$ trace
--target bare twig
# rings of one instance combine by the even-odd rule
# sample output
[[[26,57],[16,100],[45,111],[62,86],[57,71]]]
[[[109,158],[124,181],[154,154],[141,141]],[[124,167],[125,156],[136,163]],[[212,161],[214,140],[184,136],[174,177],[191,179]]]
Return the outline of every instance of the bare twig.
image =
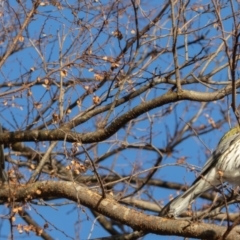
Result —
[[[176,80],[176,84],[178,93],[180,93],[182,89],[181,84],[181,78],[179,68],[177,52],[177,44],[178,28],[178,24],[176,24],[175,13],[175,4],[177,4],[177,1],[173,0],[171,0],[171,9],[172,27],[173,40],[172,49],[174,61],[175,70]],[[180,14],[179,12],[178,14]]]
[[[91,164],[93,168],[95,174],[97,178],[101,188],[102,192],[102,197],[105,198],[106,198],[106,194],[105,192],[103,183],[101,178],[97,171],[96,167],[94,163],[94,162],[86,149],[82,144],[81,146],[83,149],[88,158],[91,162]]]

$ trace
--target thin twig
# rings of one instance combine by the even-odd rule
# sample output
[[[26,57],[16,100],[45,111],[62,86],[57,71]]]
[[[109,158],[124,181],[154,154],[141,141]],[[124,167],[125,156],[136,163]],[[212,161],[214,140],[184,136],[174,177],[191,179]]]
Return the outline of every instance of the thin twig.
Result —
[[[181,89],[180,74],[178,61],[177,52],[177,38],[178,32],[177,34],[178,28],[178,24],[176,27],[175,19],[175,15],[174,6],[176,2],[176,0],[174,4],[174,0],[171,0],[171,14],[172,22],[173,40],[172,49],[174,61],[175,69],[176,81],[177,91],[180,92],[181,92],[182,88]]]
[[[32,20],[34,15],[36,14],[36,10],[38,7],[41,1],[39,0],[35,1],[37,2],[33,2],[33,5],[31,10],[28,14],[27,12],[27,16],[25,20],[21,26],[22,27],[18,30],[17,34],[10,45],[9,46],[7,51],[3,57],[1,58],[0,65],[0,70],[1,68],[8,58],[12,53],[14,50],[18,42],[20,37],[21,37],[24,30]]]
[[[30,178],[28,182],[29,183],[33,183],[35,180],[37,176],[38,175],[39,175],[43,167],[51,154],[53,149],[56,145],[59,142],[55,141],[53,142],[52,142],[50,146],[49,145],[48,149],[41,160],[36,169]]]
[[[104,188],[103,183],[99,174],[98,173],[95,165],[94,162],[90,156],[88,152],[82,144],[81,148],[82,147],[85,153],[91,162],[94,172],[97,178],[99,183],[102,190],[102,197],[105,198],[106,198],[106,194]]]
[[[180,119],[184,122],[186,123],[184,124],[187,124],[191,129],[199,140],[205,147],[207,149],[211,152],[212,152],[208,147],[199,136],[199,135],[194,129],[191,125],[191,124],[188,123],[184,121],[180,116]]]

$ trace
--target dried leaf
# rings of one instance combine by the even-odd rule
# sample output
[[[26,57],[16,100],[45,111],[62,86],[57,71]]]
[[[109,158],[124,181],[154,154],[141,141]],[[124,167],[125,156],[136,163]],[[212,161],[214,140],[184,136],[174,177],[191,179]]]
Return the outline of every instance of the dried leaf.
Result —
[[[56,123],[59,121],[59,115],[55,113],[53,113],[52,116],[53,122]]]
[[[94,74],[95,80],[100,81],[104,80],[104,76],[100,74]]]
[[[114,61],[111,65],[111,68],[112,70],[119,67],[121,65],[119,63],[115,62]]]
[[[27,96],[32,96],[32,93],[30,89],[29,89],[27,93]]]
[[[94,96],[93,99],[93,103],[96,104],[100,103],[100,98],[98,96]]]
[[[24,41],[24,37],[23,36],[19,36],[18,41],[23,42]]]
[[[36,109],[40,109],[42,106],[42,104],[40,103],[36,103],[35,101],[34,106]]]
[[[177,158],[177,163],[180,164],[181,164],[185,163],[186,159],[186,157],[182,157],[178,159]]]
[[[20,224],[18,224],[17,227],[17,229],[19,233],[23,233],[23,226]]]
[[[67,75],[67,70],[62,70],[61,69],[60,74],[62,77],[66,77]]]
[[[124,37],[123,36],[121,32],[117,29],[116,31],[112,32],[113,36],[116,37],[120,40]]]
[[[41,236],[43,232],[43,229],[40,228],[36,228],[36,234],[39,236]]]
[[[49,79],[44,79],[44,83],[47,85],[50,83]]]

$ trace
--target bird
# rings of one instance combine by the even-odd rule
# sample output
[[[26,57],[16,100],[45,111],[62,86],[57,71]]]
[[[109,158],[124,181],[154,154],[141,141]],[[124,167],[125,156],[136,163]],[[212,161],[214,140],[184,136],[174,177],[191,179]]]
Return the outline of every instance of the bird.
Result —
[[[192,184],[190,188],[180,195],[175,198],[166,205],[160,212],[159,216],[163,216],[173,218],[177,218],[180,214],[184,212],[187,207],[192,203],[192,201],[205,192],[209,190],[217,187],[226,182],[235,186],[240,185],[240,127],[236,126],[231,129],[226,133],[223,136],[220,140],[215,150],[205,164],[202,169],[199,175]]]
[[[0,144],[0,181],[5,182],[7,181],[7,175],[4,169],[5,169],[5,162],[4,149],[4,145],[2,144]],[[2,127],[0,123],[0,134],[3,133]]]

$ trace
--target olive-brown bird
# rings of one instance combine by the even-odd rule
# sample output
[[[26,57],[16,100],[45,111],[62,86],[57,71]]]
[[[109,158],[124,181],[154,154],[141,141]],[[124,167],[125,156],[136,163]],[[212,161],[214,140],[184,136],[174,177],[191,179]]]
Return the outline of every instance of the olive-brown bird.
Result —
[[[206,163],[203,168],[199,175],[188,190],[171,201],[160,211],[160,216],[177,217],[191,204],[193,200],[202,194],[206,191],[218,186],[223,183],[227,182],[234,185],[240,185],[240,127],[238,126],[233,128],[224,135],[219,142],[216,149]]]

